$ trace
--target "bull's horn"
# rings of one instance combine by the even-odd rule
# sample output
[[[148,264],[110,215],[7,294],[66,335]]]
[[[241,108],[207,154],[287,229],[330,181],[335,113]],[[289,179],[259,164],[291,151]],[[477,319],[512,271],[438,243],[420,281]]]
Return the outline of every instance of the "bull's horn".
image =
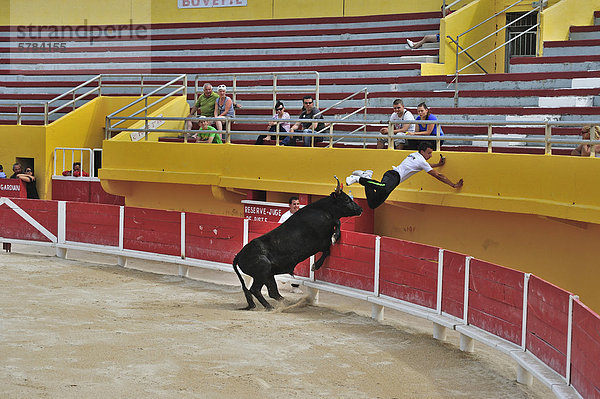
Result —
[[[337,195],[338,194],[339,194],[341,190],[341,185],[339,180],[335,174],[334,177],[335,178],[337,182],[337,186],[335,191]]]

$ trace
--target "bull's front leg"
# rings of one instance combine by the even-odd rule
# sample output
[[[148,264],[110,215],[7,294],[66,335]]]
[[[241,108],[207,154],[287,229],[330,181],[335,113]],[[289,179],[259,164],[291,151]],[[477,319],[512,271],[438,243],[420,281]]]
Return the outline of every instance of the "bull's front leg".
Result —
[[[334,222],[334,231],[332,235],[331,240],[332,246],[341,236],[341,223],[339,219]]]
[[[321,267],[325,260],[329,255],[330,253],[330,249],[328,248],[322,252],[322,256],[313,264],[311,268],[313,271],[317,270]]]

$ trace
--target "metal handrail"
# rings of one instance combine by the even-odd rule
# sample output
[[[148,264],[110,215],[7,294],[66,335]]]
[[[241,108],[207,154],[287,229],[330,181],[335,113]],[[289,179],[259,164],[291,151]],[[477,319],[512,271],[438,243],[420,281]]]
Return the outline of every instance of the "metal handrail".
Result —
[[[182,91],[184,96],[187,96],[187,74],[182,74],[147,94],[106,116],[105,131],[105,139],[110,139],[110,134],[114,129],[117,126],[127,120],[126,117],[115,117],[115,115],[143,101],[145,102],[144,107],[130,115],[134,117],[142,112],[145,112],[145,128],[148,129],[148,124],[147,111],[153,106],[159,103],[178,92]],[[164,95],[150,104],[148,104],[148,99],[153,95],[177,82],[179,80],[183,80],[182,85],[176,86],[174,90]],[[119,119],[117,123],[111,124],[111,119]]]
[[[424,124],[468,126],[488,126],[488,136],[459,135],[429,136],[398,134],[393,136],[380,134],[379,131],[367,134],[353,135],[353,137],[366,140],[389,139],[387,140],[402,139],[425,141],[436,141],[436,146],[439,151],[441,141],[486,141],[488,145],[488,153],[492,153],[492,142],[519,142],[543,144],[546,155],[552,155],[552,144],[588,144],[592,146],[590,156],[595,156],[594,146],[600,144],[600,140],[569,139],[552,137],[552,128],[557,126],[566,127],[588,125],[600,125],[600,121],[500,121],[496,120],[474,121],[436,120],[438,121],[419,120],[417,121],[405,121],[410,124]],[[286,131],[280,131],[278,126],[282,123],[301,122],[321,122],[329,124],[329,132],[316,132],[312,133],[294,132],[294,136],[303,137],[307,136],[327,138],[331,139],[348,137],[347,133],[336,133],[333,128],[337,125],[360,125],[376,127],[383,126],[389,126],[391,122],[387,120],[373,121],[364,120],[352,121],[341,121],[337,119],[298,119],[277,120],[277,131],[269,134],[276,136],[276,145],[279,146],[280,136],[285,137],[291,135]],[[492,128],[501,126],[519,126],[526,127],[537,126],[544,127],[546,133],[541,137],[504,137],[492,136],[493,132]],[[231,143],[231,136],[246,135],[257,135],[257,131],[231,130],[231,123],[260,123],[273,122],[271,118],[265,117],[263,118],[205,118],[209,121],[219,119],[226,123],[226,142]],[[185,135],[197,133],[197,130],[174,129],[155,129],[127,128],[119,131],[155,133],[176,133]],[[186,121],[194,118],[178,117],[121,117],[128,120],[147,120]],[[329,147],[333,146],[330,140]],[[388,148],[393,149],[393,144]],[[541,136],[540,134],[530,136]]]
[[[315,104],[317,108],[319,104],[320,84],[320,75],[318,71],[286,71],[282,72],[263,72],[227,73],[196,74],[194,81],[194,105],[197,101],[200,88],[198,84],[200,78],[211,77],[233,77],[232,98],[233,102],[236,103],[236,97],[239,92],[246,93],[256,93],[273,92],[273,105],[277,100],[276,94],[279,92],[294,93],[294,92],[303,93],[307,90],[289,89],[277,89],[277,79],[279,76],[290,75],[315,75]],[[259,89],[238,89],[237,84],[237,76],[272,76],[273,83],[271,91]]]
[[[159,87],[162,85],[144,83],[144,77],[157,78],[178,76],[171,74],[100,74],[59,95],[46,102],[32,102],[26,104],[27,107],[40,106],[44,108],[44,112],[35,112],[27,113],[27,115],[42,115],[45,124],[48,124],[50,115],[57,113],[66,107],[72,105],[74,111],[76,102],[95,92],[101,95],[103,88],[110,87],[141,87],[142,95],[145,87]],[[139,78],[141,83],[136,85],[128,84],[108,84],[103,82],[103,78],[121,78],[119,77],[132,78]],[[92,89],[87,92],[76,97],[75,92],[95,81],[98,81],[98,86]],[[50,106],[54,103],[69,95],[73,95],[72,99],[66,103],[50,111]],[[16,113],[17,125],[21,125],[23,114],[22,109],[24,104],[19,103],[15,104],[17,109]]]
[[[545,4],[541,0],[538,5],[523,15],[498,29],[465,48],[460,46],[460,38],[470,32],[509,10],[525,0],[517,0],[517,1],[463,32],[459,34],[454,38],[446,36],[456,47],[455,68],[455,76],[453,80],[455,86],[454,103],[454,107],[458,107],[459,91],[459,74],[467,68],[475,64],[487,75],[487,71],[477,62],[504,47],[523,35],[524,35],[536,27],[539,37],[540,33],[540,23],[538,17],[538,23],[508,41],[504,41],[503,44],[499,45],[479,58],[475,59],[469,54],[468,50],[478,45],[489,38],[506,29],[523,18],[534,12],[541,13]],[[459,69],[459,55],[465,54],[473,61]]]

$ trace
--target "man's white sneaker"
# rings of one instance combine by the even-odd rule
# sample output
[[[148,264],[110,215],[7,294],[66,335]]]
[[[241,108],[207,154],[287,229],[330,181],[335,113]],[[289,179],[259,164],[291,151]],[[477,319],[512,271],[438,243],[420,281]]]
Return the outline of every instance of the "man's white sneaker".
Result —
[[[348,176],[346,179],[346,185],[348,186],[358,182],[360,178],[360,176],[354,175],[355,174]]]
[[[415,44],[414,43],[414,42],[409,39],[405,40],[407,41],[407,44],[410,49],[413,49]]]
[[[372,177],[373,173],[373,171],[371,170],[364,170],[366,171],[360,170],[354,170],[356,171],[352,172],[352,175],[361,177],[369,179]]]

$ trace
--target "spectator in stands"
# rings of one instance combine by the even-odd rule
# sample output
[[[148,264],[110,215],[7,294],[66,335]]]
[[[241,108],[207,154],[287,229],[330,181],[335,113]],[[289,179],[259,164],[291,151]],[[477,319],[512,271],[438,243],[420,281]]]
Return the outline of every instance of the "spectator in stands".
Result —
[[[89,177],[89,174],[81,169],[81,164],[80,162],[76,162],[72,164],[74,165],[72,170],[67,170],[63,171],[62,175],[65,176],[69,176],[78,177],[82,176],[85,177]]]
[[[196,116],[196,112],[200,109],[201,116],[210,117],[214,117],[215,103],[217,98],[219,97],[218,94],[213,92],[213,88],[212,84],[207,82],[203,86],[203,94],[198,97],[198,99],[187,117],[190,118]],[[192,121],[188,120],[185,124],[185,130],[192,130]]]
[[[268,123],[269,132],[275,133],[277,128],[277,120],[290,119],[290,115],[285,110],[284,104],[278,100],[274,108],[275,112],[273,116],[274,121]],[[272,136],[269,134],[267,135],[259,135],[256,141],[255,145],[263,145],[263,140],[270,141]],[[290,128],[290,122],[279,123],[279,133],[289,132]]]
[[[418,124],[415,133],[407,133],[408,135],[429,136],[437,136],[437,132],[438,126],[440,131],[440,136],[444,136],[441,126],[434,124]],[[418,105],[417,110],[418,115],[416,120],[423,120],[436,121],[438,120],[436,116],[430,113],[430,111],[426,104],[423,102]],[[419,140],[410,140],[407,144],[407,149],[415,150],[419,148]],[[443,141],[439,144],[442,145]]]
[[[232,99],[226,95],[227,89],[225,85],[222,84],[217,87],[218,97],[215,103],[214,112],[214,117],[221,118],[227,117],[231,118],[235,117],[235,113]],[[215,123],[217,130],[222,131],[223,127],[222,121],[218,120]]]
[[[406,40],[407,42],[407,46],[411,49],[417,49],[423,46],[423,44],[428,43],[439,43],[440,39],[440,37],[439,33],[435,35],[428,35],[424,36],[420,41],[414,42],[408,39]]]
[[[463,185],[463,179],[461,179],[455,184],[445,176],[433,169],[441,166],[445,164],[445,158],[440,154],[440,161],[436,164],[431,165],[426,161],[431,158],[433,150],[433,143],[424,141],[420,143],[418,151],[407,156],[400,164],[392,169],[385,172],[380,182],[372,179],[373,170],[357,170],[345,179],[347,185],[358,183],[365,187],[365,193],[369,207],[374,209],[383,204],[394,189],[402,182],[406,180],[416,173],[423,170],[438,180],[454,188],[461,188]]]
[[[303,110],[298,119],[323,119],[318,108],[314,106],[314,101],[311,95],[303,97]],[[324,129],[324,124],[315,122],[296,122],[290,129],[290,133],[302,128],[304,133],[311,134],[314,132],[318,132]],[[311,144],[313,137],[309,135],[303,137],[303,143],[305,147],[311,146]],[[288,145],[296,139],[290,136],[282,141],[284,145]],[[315,143],[324,141],[322,137],[314,137],[314,141]]]
[[[193,135],[192,137],[196,138],[197,142],[222,144],[221,138],[214,127],[210,126],[208,121],[205,116],[199,116],[199,132]]]
[[[289,210],[284,213],[279,219],[279,223],[283,223],[296,212],[300,209],[300,202],[298,197],[296,196],[291,196],[288,201],[289,205]]]
[[[412,113],[405,108],[402,99],[396,99],[393,103],[394,112],[390,115],[390,122],[394,123],[393,128],[393,135],[404,134],[410,132],[415,133],[415,124],[407,123],[395,123],[402,121],[414,121],[415,119]],[[396,149],[402,150],[406,141],[405,139],[394,139],[394,145]],[[377,149],[383,149],[388,140],[382,139],[378,139],[377,144]],[[385,135],[389,134],[388,127],[380,128],[380,133]]]
[[[7,178],[7,176],[3,170],[3,167],[0,163],[0,178]]]
[[[9,178],[14,179],[19,179],[23,181],[26,187],[27,195],[27,199],[39,199],[35,181],[35,176],[34,176],[31,168],[27,168],[23,173],[22,166],[18,163],[13,164],[13,175]]]
[[[594,126],[586,125],[582,127],[581,134],[583,140],[589,140],[591,136],[591,132],[593,131],[594,140],[600,140],[600,126]],[[579,144],[576,148],[572,150],[571,155],[578,156],[589,157],[591,152],[591,144]],[[600,145],[594,145],[595,157],[600,157]]]

